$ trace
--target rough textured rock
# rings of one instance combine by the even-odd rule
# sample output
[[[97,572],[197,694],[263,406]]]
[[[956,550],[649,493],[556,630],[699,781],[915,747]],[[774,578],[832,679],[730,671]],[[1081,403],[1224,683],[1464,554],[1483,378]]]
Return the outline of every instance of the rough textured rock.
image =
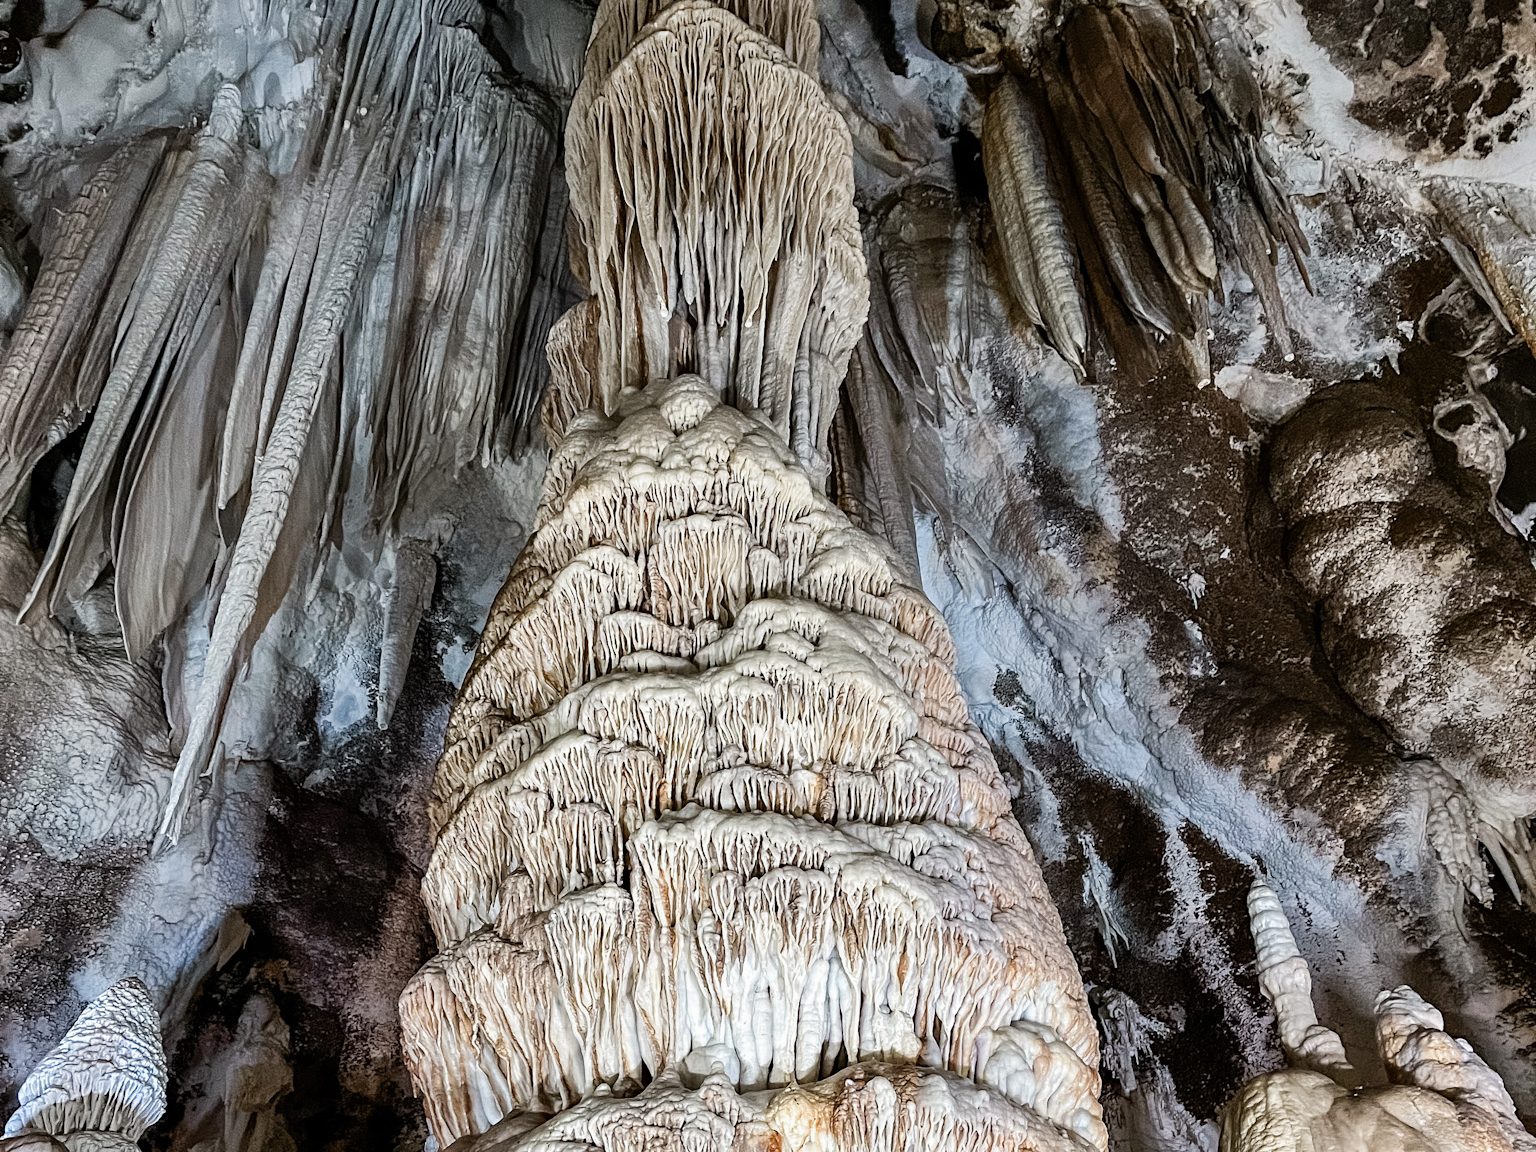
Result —
[[[943,610],[966,704],[994,754],[1060,914],[1101,1038],[1104,1117],[1114,1149],[1211,1152],[1223,1103],[1285,1058],[1247,944],[1242,891],[1260,873],[1283,894],[1321,1018],[1377,1083],[1375,988],[1414,987],[1446,1015],[1424,1034],[1466,1036],[1520,1109],[1536,1104],[1530,920],[1481,835],[1523,890],[1522,664],[1447,627],[1464,607],[1482,636],[1515,636],[1536,495],[1536,361],[1531,354],[1529,6],[1093,5],[980,0],[821,0],[816,8],[741,0],[725,6],[770,45],[727,37],[763,74],[732,94],[801,91],[819,134],[792,147],[823,183],[799,187],[822,227],[860,226],[871,305],[839,398],[808,391],[809,357],[772,420],[850,522],[891,544],[896,575]],[[264,1139],[272,1150],[419,1147],[427,1132],[400,1060],[396,997],[433,946],[416,888],[429,863],[431,766],[492,601],[535,513],[544,458],[534,428],[547,330],[570,305],[558,121],[582,85],[594,5],[578,0],[421,4],[0,3],[5,195],[0,198],[0,332],[15,334],[0,373],[0,482],[18,497],[1,564],[7,621],[23,603],[77,478],[113,497],[65,550],[58,616],[21,627],[1,621],[0,1078],[14,1089],[94,994],[137,972],[167,1023],[172,1105],[146,1140],[161,1150]],[[244,518],[248,435],[266,436],[286,396],[301,457],[280,535],[219,729],[221,773],[173,854],[153,856],[148,842],[203,684],[211,599]],[[1278,498],[1304,441],[1345,493],[1364,480],[1328,463],[1362,393],[1373,393],[1433,473],[1383,515],[1444,546],[1460,577],[1449,585],[1391,535],[1364,540],[1387,583],[1324,548],[1338,585],[1309,587],[1312,523]],[[615,243],[606,282],[648,314],[664,379],[750,345],[751,328],[704,315],[713,296],[666,277]],[[195,154],[258,156],[229,269],[154,258]],[[1035,325],[1008,259],[1023,205],[1059,240],[1042,188],[1057,188],[1085,336],[1066,309]],[[1167,176],[1207,197],[1218,272],[1175,300],[1148,227],[1175,213]],[[761,1102],[681,1084],[599,1103],[550,1136],[619,1139],[628,1115],[753,1115]],[[598,401],[597,320],[589,305],[554,328],[551,441]],[[156,364],[103,475],[80,470],[101,385],[130,356]],[[1310,294],[1267,219],[1228,246],[1222,228],[1256,221],[1220,197],[1268,174],[1306,243]],[[723,57],[685,77],[653,59],[606,123],[631,126],[663,82],[694,94]],[[591,51],[611,63],[662,5],[614,4]],[[667,120],[710,148],[742,137],[707,94]],[[716,226],[695,254],[714,287],[742,236]],[[1468,668],[1487,677],[1500,722],[1454,704]],[[1372,697],[1382,653],[1399,653],[1417,676],[1395,696]],[[1038,131],[989,132],[988,109],[1023,96]],[[371,198],[359,146],[388,125],[384,186]],[[900,1097],[955,1083],[865,1069]],[[168,344],[144,323],[187,285]],[[224,83],[239,92],[238,130],[225,118],[207,116]],[[1370,604],[1371,589],[1418,606],[1399,620]],[[1079,71],[1066,49],[1103,17],[1115,40],[1078,43]],[[1188,310],[1171,337],[1127,305],[1147,313]],[[1062,264],[1027,262],[1059,302]],[[1132,274],[1097,268],[1107,234]],[[1107,176],[1126,199],[1085,211]],[[1167,22],[1178,51],[1135,43]],[[320,309],[356,270],[349,306]],[[743,220],[768,217],[723,185]],[[761,301],[815,297],[774,284]],[[795,188],[792,164],[762,186]],[[808,250],[781,227],[780,255]],[[1054,68],[1070,100],[1041,89]]]
[[[1475,843],[1485,846],[1511,890],[1529,890],[1535,880],[1527,822],[1536,810],[1536,786],[1527,767],[1536,713],[1536,576],[1527,553],[1489,514],[1439,478],[1425,430],[1401,399],[1377,385],[1345,384],[1318,397],[1280,431],[1271,450],[1270,488],[1287,529],[1288,561],[1301,584],[1317,601],[1324,621],[1323,646],[1344,690],[1389,731],[1406,757],[1424,759],[1403,766],[1404,773],[1419,773],[1433,794],[1430,837],[1444,864],[1485,901],[1492,895]]]
[[[1349,113],[1363,123],[1391,135],[1412,152],[1432,157],[1487,156],[1497,148],[1528,135],[1533,97],[1530,79],[1536,59],[1536,14],[1526,4],[1493,2],[1479,5],[1443,2],[1373,5],[1351,0],[1337,5],[1304,0],[1299,5],[1310,31],[1334,64],[1354,81]]]
[[[54,1138],[69,1152],[128,1152],[166,1108],[166,1061],[160,1034],[160,1022],[143,983],[129,978],[113,985],[88,1005],[57,1045],[20,1087],[20,1106],[7,1122],[1,1148],[22,1150],[36,1133]]]

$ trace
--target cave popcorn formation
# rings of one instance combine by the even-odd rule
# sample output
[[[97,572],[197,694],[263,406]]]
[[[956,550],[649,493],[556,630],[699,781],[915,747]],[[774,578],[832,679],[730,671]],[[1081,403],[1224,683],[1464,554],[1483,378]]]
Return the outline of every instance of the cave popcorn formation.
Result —
[[[810,3],[721,6],[690,0],[661,9],[631,0],[601,4],[566,133],[577,270],[593,293],[556,327],[546,424],[555,443],[534,533],[496,602],[453,715],[433,794],[434,847],[422,888],[441,950],[401,997],[405,1052],[440,1146],[485,1133],[475,1148],[633,1147],[720,1148],[1104,1148],[1094,1026],[1062,930],[991,754],[968,718],[944,621],[877,540],[853,526],[820,490],[831,410],[867,305],[846,131],[804,66],[814,61],[817,29]]]

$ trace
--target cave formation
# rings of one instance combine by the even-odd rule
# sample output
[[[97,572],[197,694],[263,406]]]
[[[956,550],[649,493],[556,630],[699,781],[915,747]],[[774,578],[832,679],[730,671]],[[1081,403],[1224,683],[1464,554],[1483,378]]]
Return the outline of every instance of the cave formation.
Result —
[[[1040,1152],[1529,1152],[1536,1085],[1531,900],[1536,897],[1536,553],[1536,182],[1531,173],[1536,11],[1508,5],[954,0],[329,0],[40,2],[0,7],[0,677],[1,1067],[15,1098],[5,1151],[365,1149],[1036,1149]]]

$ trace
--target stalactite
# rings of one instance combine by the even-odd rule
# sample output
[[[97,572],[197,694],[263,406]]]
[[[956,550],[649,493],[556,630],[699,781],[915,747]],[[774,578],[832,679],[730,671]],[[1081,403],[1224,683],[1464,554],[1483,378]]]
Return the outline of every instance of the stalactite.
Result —
[[[224,712],[246,658],[290,588],[307,584],[332,546],[385,556],[403,540],[442,536],[438,518],[452,480],[465,465],[488,463],[505,449],[505,421],[530,416],[537,373],[506,386],[533,285],[555,142],[553,105],[526,86],[504,82],[475,29],[477,8],[466,0],[362,5],[336,0],[321,11],[316,59],[331,61],[309,93],[282,110],[248,107],[236,83],[220,88],[204,129],[184,141],[160,131],[126,139],[102,160],[53,234],[34,292],[0,371],[0,503],[10,505],[43,455],[89,414],[91,420],[74,478],[27,608],[31,618],[60,610],[109,574],[129,658],[140,659],[204,592],[215,611],[162,835],[175,839],[202,776],[217,768]],[[400,651],[382,655],[378,714],[387,717],[399,682]],[[402,616],[389,635],[410,637]]]
[[[867,298],[846,127],[815,82],[766,34],[707,2],[667,6],[609,70],[596,69],[598,37],[567,125],[568,168],[579,275],[592,292],[595,309],[594,385],[609,410],[621,390],[691,369],[726,383],[729,398],[767,413],[816,476],[826,474],[825,442],[835,406],[830,402],[857,337]],[[802,15],[770,21],[772,32],[806,41],[794,28],[815,22]],[[677,165],[656,166],[657,158],[669,154]]]
[[[433,795],[434,846],[422,887],[440,949],[400,1000],[406,1055],[440,1144],[484,1133],[478,1147],[884,1147],[889,1139],[961,1148],[1102,1149],[1095,1030],[1057,918],[990,753],[968,717],[945,624],[885,546],[855,527],[822,491],[827,426],[865,303],[844,131],[817,84],[771,41],[809,37],[810,4],[720,7],[688,0],[658,12],[604,0],[567,136],[579,266],[593,292],[550,335],[553,395],[544,416],[554,447],[534,532],[495,603],[452,717]],[[718,175],[719,162],[757,173],[752,183]]]
[[[1060,206],[1061,191],[1053,185],[1046,141],[1035,112],[1016,79],[1005,77],[988,103],[983,138],[983,154],[1014,298],[1032,324],[1051,334],[1064,358],[1081,370],[1087,331],[1083,300],[1075,280],[1074,260]]]
[[[81,361],[91,328],[70,318],[88,316],[100,307],[113,275],[132,276],[137,269],[123,269],[121,257],[138,209],[166,147],[166,136],[153,133],[118,146],[95,169],[54,231],[58,238],[38,276],[0,368],[0,426],[6,430],[0,449],[0,508],[10,508],[29,473],[46,450],[61,440],[94,405],[104,380],[82,369]]]
[[[1445,219],[1457,245],[1471,259],[1458,259],[1458,265],[1489,303],[1504,326],[1521,335],[1536,354],[1536,198],[1529,189],[1515,185],[1492,186],[1443,178],[1428,181],[1427,196]]]
[[[1278,170],[1262,148],[1259,87],[1229,34],[1159,4],[1081,3],[1069,7],[1058,33],[1046,34],[1031,54],[1027,80],[1005,74],[991,87],[983,135],[984,161],[1011,294],[1027,322],[1041,329],[1065,359],[1081,368],[1092,300],[1116,354],[1173,334],[1204,341],[1206,298],[1222,292],[1221,261],[1247,276],[1269,319],[1277,347],[1288,360],[1294,352],[1276,275],[1281,248],[1289,251],[1304,281],[1307,244],[1292,214]]]
[[[193,418],[191,445],[154,436],[156,418],[174,422],[188,403],[198,408],[217,397],[207,397],[209,380],[198,380],[199,348],[204,332],[216,344],[223,315],[212,299],[233,264],[254,199],[257,158],[240,142],[240,98],[236,88],[221,88],[208,123],[187,154],[175,157],[151,197],[155,209],[140,221],[146,230],[128,240],[148,253],[118,323],[121,329],[70,490],[23,615],[56,609],[66,588],[82,592],[94,582],[108,556],[119,564],[117,594],[127,650],[131,658],[168,623],[165,611],[179,612],[184,603],[155,606],[152,598],[164,582],[163,566],[151,561],[146,571],[121,562],[154,525],[135,521],[131,513],[140,507],[153,516],[178,496],[198,491],[207,451],[202,434],[207,421]],[[180,460],[168,463],[170,488],[133,501],[135,481],[153,462],[157,446],[162,454],[176,452]],[[207,512],[194,506],[176,528],[182,540],[194,540],[206,528]],[[140,416],[147,406],[156,416]]]

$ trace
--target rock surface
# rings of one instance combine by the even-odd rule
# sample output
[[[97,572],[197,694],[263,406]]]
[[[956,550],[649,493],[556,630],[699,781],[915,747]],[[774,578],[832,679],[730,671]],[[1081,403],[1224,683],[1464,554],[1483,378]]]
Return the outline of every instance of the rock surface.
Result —
[[[1008,784],[1096,1018],[1110,1147],[1210,1152],[1226,1102],[1285,1061],[1255,967],[1243,896],[1258,873],[1280,894],[1322,1018],[1378,1084],[1375,991],[1410,986],[1445,1015],[1399,1003],[1426,1036],[1465,1036],[1526,1118],[1536,1104],[1529,870],[1529,529],[1536,500],[1530,5],[1226,3],[1168,10],[1226,72],[1188,122],[1259,167],[1205,162],[1115,111],[1084,81],[1068,107],[1039,86],[1072,61],[1059,31],[1069,10],[1011,0],[825,0],[786,42],[803,65],[817,29],[828,138],[846,131],[871,320],[826,345],[850,348],[842,398],[817,410],[765,403],[844,517],[889,544],[883,563],[943,612],[968,710]],[[86,1003],[122,977],[139,976],[166,1024],[171,1106],[146,1147],[419,1148],[428,1132],[402,1060],[394,1001],[432,949],[419,884],[430,868],[432,770],[496,591],[534,522],[546,457],[534,412],[545,380],[538,344],[583,288],[568,278],[558,123],[580,88],[592,10],[580,0],[447,6],[391,5],[69,4],[4,8],[0,82],[7,136],[0,245],[10,356],[0,369],[5,421],[1,481],[16,503],[0,529],[0,972],[0,1071],[17,1089]],[[210,786],[188,756],[192,819],[170,854],[151,847],[203,690],[207,648],[247,511],[244,449],[224,451],[223,425],[170,402],[244,364],[255,430],[288,403],[293,438],[267,469],[301,514],[269,557],[246,628],[224,625],[229,677]],[[1293,261],[1278,218],[1223,240],[1175,335],[1157,335],[1153,272],[1138,231],[1172,202],[1108,202],[1131,277],[1091,265],[1107,251],[1080,211],[1082,180],[1135,180],[1125,156],[1175,167],[1223,224],[1235,181],[1269,172],[1309,251]],[[187,195],[198,148],[247,194],[245,215],[209,228],[195,292],[139,273],[189,267],[161,255],[164,198]],[[284,269],[319,242],[358,253],[355,285],[334,268],[335,315]],[[1058,125],[1097,101],[1129,152],[1085,166]],[[1022,221],[1060,245],[1028,266],[1059,304],[1070,280],[1080,308],[1031,309],[1012,247]],[[67,577],[18,625],[43,560],[70,520],[87,528],[59,558]],[[1028,96],[1038,130],[986,146],[988,109]],[[702,1092],[701,1115],[762,1123],[715,1089],[662,1085],[632,1107]],[[406,135],[377,154],[377,208],[363,213],[363,148],[386,119]],[[1157,92],[1176,56],[1123,50],[1118,74]],[[96,391],[113,373],[144,391],[123,394],[113,452],[86,448],[116,428]],[[132,499],[134,475],[198,515],[162,520]],[[650,269],[615,248],[611,295],[653,286]],[[582,363],[586,332],[568,323],[554,343]],[[585,404],[545,411],[557,440]],[[927,1089],[869,1070],[896,1095]],[[561,1136],[598,1132],[597,1107]],[[503,1125],[497,1147],[532,1138]]]

